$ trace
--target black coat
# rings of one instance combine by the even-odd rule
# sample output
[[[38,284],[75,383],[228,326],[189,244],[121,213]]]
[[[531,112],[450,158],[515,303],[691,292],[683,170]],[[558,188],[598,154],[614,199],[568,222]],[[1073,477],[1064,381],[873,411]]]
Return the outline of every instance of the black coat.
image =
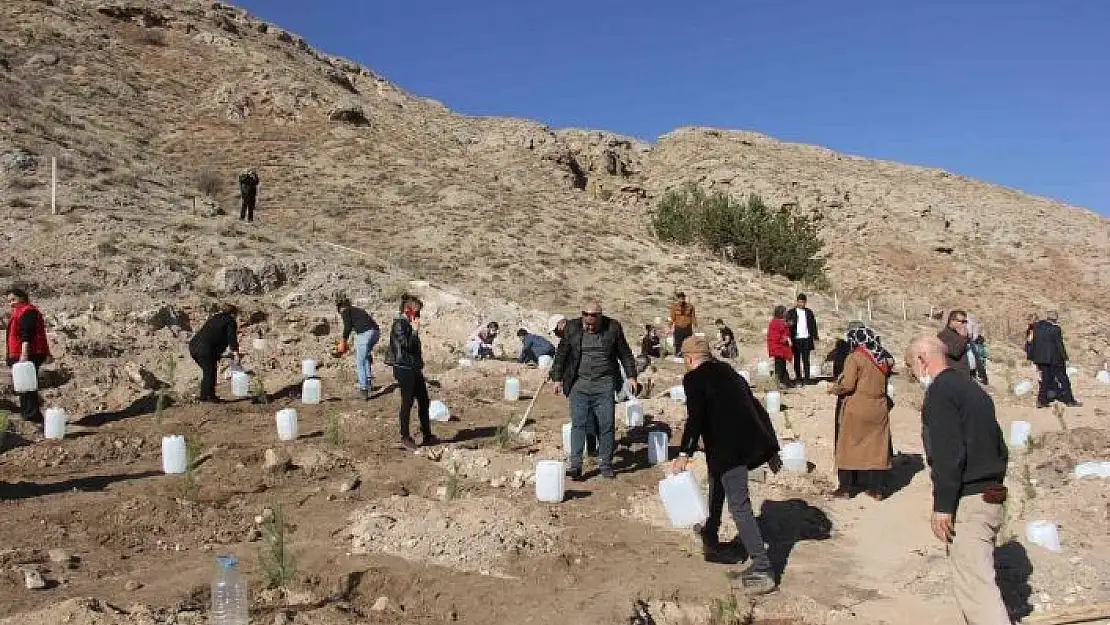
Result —
[[[1030,351],[1032,363],[1039,365],[1050,365],[1061,366],[1067,363],[1068,357],[1062,336],[1062,331],[1059,325],[1048,321],[1040,321],[1035,324]]]
[[[391,329],[389,347],[387,354],[386,364],[390,366],[399,367],[416,371],[421,371],[424,366],[422,354],[422,346],[420,338],[407,318],[400,315],[394,319]]]
[[[234,352],[238,352],[239,348],[237,337],[237,323],[235,315],[225,312],[221,312],[210,317],[200,329],[194,334],[189,343],[191,353],[196,354],[219,357],[229,348]]]
[[[551,381],[562,383],[564,394],[569,394],[577,378],[581,357],[581,348],[584,331],[582,319],[569,319],[566,323],[564,334],[557,348],[550,374]],[[622,366],[626,376],[636,376],[637,367],[634,356],[619,322],[603,315],[599,320],[599,333],[607,346],[615,370]],[[618,390],[623,382],[617,374],[614,378],[614,391]]]
[[[939,332],[937,336],[946,347],[946,352],[949,366],[954,369],[966,372],[970,372],[970,364],[967,358],[967,353],[970,346],[970,338],[961,335],[953,329],[947,327]]]
[[[809,338],[814,341],[819,341],[818,328],[818,324],[813,310],[806,307],[806,314],[807,322],[809,333]],[[798,339],[797,327],[798,319],[797,308],[791,308],[787,311],[785,320],[791,329],[791,339]]]
[[[746,381],[728,364],[711,359],[684,376],[683,385],[686,396],[687,419],[684,426],[680,450],[690,455],[696,451],[699,439],[703,441],[709,471],[717,476],[741,465],[753,470],[764,464],[779,451],[778,441],[770,418],[763,406],[755,397]]]

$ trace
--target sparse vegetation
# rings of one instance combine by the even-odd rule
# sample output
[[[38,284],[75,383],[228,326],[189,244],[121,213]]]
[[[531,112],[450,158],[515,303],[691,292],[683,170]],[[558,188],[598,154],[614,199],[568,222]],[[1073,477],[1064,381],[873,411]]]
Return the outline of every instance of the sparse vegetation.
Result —
[[[269,404],[269,399],[263,375],[256,371],[251,378],[252,393],[254,396],[254,403],[264,407]]]
[[[459,483],[458,466],[457,462],[453,462],[449,471],[445,488],[445,496],[446,500],[451,501],[457,498],[459,493]]]
[[[1028,464],[1024,463],[1022,466],[1022,473],[1021,478],[1024,490],[1025,497],[1027,500],[1031,500],[1035,499],[1037,495],[1035,486],[1032,481],[1030,469]]]
[[[652,231],[660,240],[685,245],[703,245],[729,262],[821,287],[826,286],[825,261],[821,255],[823,244],[818,235],[817,220],[792,208],[770,209],[758,195],[750,194],[745,202],[720,192],[709,194],[694,184],[680,189],[668,191],[659,201],[652,215]]]
[[[334,446],[338,446],[342,444],[343,440],[342,417],[338,410],[332,409],[327,412],[328,422],[325,434],[325,438],[328,443]]]
[[[1058,401],[1053,404],[1053,411],[1062,431],[1067,431],[1068,427],[1064,417],[1065,413],[1065,408],[1063,404]]]
[[[224,184],[222,176],[217,172],[210,169],[204,169],[197,174],[196,183],[198,191],[206,196],[214,198],[222,191]]]
[[[735,595],[731,593],[721,598],[715,599],[710,603],[709,610],[710,611],[708,625],[747,625],[747,619],[741,616],[738,601]]]
[[[262,540],[259,562],[262,574],[268,588],[277,588],[282,587],[292,580],[295,574],[295,560],[287,545],[287,529],[283,509],[280,502],[275,502],[263,516],[262,533]]]
[[[511,429],[512,418],[511,417],[497,427],[495,434],[495,441],[500,449],[507,449],[512,446],[513,440]]]
[[[2,447],[5,438],[9,429],[11,414],[7,411],[0,411],[0,447]]]
[[[196,436],[186,436],[186,470],[182,478],[182,499],[188,500],[192,498],[198,487],[196,469],[201,455],[203,442]]]
[[[164,46],[166,42],[165,32],[161,29],[153,28],[145,28],[140,33],[139,38],[140,42],[150,45],[160,46]]]

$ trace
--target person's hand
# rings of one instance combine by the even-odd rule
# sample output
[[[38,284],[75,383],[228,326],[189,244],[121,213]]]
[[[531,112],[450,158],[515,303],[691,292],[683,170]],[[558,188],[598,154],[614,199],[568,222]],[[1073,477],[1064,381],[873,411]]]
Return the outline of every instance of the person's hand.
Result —
[[[776,453],[767,461],[768,467],[772,472],[772,473],[777,474],[782,468],[783,464],[780,456]]]
[[[27,353],[26,352],[22,352],[19,359],[20,362],[27,362],[29,361],[29,357]]]
[[[942,542],[946,544],[951,542],[954,535],[954,521],[953,514],[933,512],[931,519],[931,523],[933,534]]]
[[[636,396],[642,391],[643,387],[638,381],[637,377],[633,377],[628,379],[629,385],[633,395]]]
[[[563,384],[560,382],[556,382],[553,386],[553,393],[557,395],[561,395],[563,390]]]
[[[684,456],[679,456],[672,461],[672,472],[676,474],[686,471],[689,460],[689,458]]]

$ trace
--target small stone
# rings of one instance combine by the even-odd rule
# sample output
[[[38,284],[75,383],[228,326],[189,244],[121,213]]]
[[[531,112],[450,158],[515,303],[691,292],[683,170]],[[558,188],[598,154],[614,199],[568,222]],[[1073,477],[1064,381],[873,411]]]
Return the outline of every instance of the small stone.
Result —
[[[67,551],[60,549],[53,549],[48,552],[48,557],[51,562],[56,564],[69,565],[73,560],[73,556]]]
[[[288,614],[280,610],[274,617],[274,625],[289,625],[291,621]]]
[[[25,586],[28,590],[40,590],[46,588],[46,582],[39,571],[32,569],[27,569],[23,570]]]
[[[274,474],[281,473],[288,471],[292,465],[292,461],[289,455],[284,452],[272,449],[267,449],[264,453],[264,460],[263,467],[264,471]]]
[[[442,501],[446,501],[447,497],[447,489],[444,485],[443,487],[438,487],[436,491],[436,498]]]
[[[142,588],[143,584],[135,580],[129,580],[124,584],[124,589],[129,592],[134,592]]]
[[[355,489],[359,486],[361,482],[359,478],[355,477],[348,480],[345,480],[339,484],[338,491],[341,493],[346,493],[351,491]]]
[[[507,478],[503,476],[499,476],[490,481],[490,486],[496,488],[502,488],[506,486],[507,482]]]
[[[380,596],[374,603],[371,608],[372,611],[379,612],[384,612],[390,608],[390,602],[389,598],[385,596]]]

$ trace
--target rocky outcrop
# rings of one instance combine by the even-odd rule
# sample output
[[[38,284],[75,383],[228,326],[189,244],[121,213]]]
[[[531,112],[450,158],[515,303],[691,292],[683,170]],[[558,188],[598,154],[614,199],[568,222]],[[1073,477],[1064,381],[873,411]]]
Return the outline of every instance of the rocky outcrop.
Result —
[[[352,102],[348,102],[337,105],[330,110],[327,117],[332,121],[357,126],[370,126],[370,121],[362,104]]]

